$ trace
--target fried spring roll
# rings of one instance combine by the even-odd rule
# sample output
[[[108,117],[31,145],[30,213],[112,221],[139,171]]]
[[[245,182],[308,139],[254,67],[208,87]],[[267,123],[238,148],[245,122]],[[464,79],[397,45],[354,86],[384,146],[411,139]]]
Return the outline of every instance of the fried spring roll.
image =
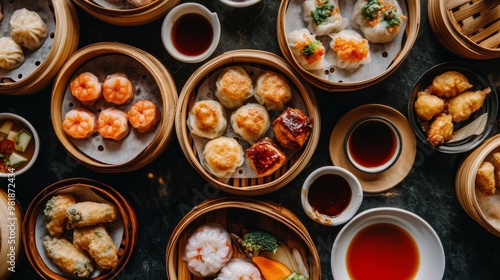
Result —
[[[87,201],[85,202],[79,202],[68,207],[66,213],[68,220],[67,224],[67,228],[70,229],[77,227],[91,226],[103,223],[112,222],[117,219],[117,212],[116,208],[112,205],[108,203],[100,203]]]
[[[48,200],[45,206],[44,212],[46,224],[46,228],[51,236],[60,236],[64,231],[67,221],[66,211],[68,207],[76,203],[75,198],[70,194],[60,194],[55,196]]]
[[[94,260],[98,266],[104,269],[112,269],[116,268],[118,261],[117,249],[112,239],[103,225],[89,227],[75,228],[73,235],[73,244],[77,247],[89,253],[89,254]]]
[[[63,238],[53,237],[47,235],[44,239],[43,244],[46,250],[47,254],[58,267],[67,272],[79,277],[89,277],[93,273],[94,269],[90,258],[84,253],[78,249],[70,242]]]

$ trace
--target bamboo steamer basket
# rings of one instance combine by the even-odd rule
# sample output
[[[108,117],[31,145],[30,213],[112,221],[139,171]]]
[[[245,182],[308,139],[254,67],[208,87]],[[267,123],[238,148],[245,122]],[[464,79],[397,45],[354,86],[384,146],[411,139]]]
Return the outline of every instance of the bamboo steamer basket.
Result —
[[[42,241],[36,239],[36,226],[37,220],[43,213],[47,200],[53,196],[61,192],[71,192],[80,189],[88,189],[115,206],[118,213],[118,217],[121,221],[123,225],[123,234],[121,242],[119,246],[117,246],[118,264],[116,268],[112,270],[104,270],[97,276],[90,279],[114,279],[126,265],[133,253],[138,237],[138,222],[134,210],[128,201],[117,191],[111,187],[98,181],[84,178],[71,178],[54,183],[42,190],[31,202],[26,212],[26,218],[23,222],[23,231],[27,234],[23,234],[22,238],[27,259],[38,274],[44,279],[72,279],[59,274],[51,269],[42,257],[41,253],[37,248],[37,243]]]
[[[373,85],[381,81],[393,73],[403,62],[409,53],[417,37],[420,26],[420,1],[404,0],[407,8],[407,23],[404,33],[400,52],[395,57],[388,67],[382,72],[370,78],[364,80],[353,82],[337,82],[328,80],[304,69],[299,64],[293,55],[289,46],[286,30],[286,19],[287,10],[290,4],[290,0],[285,0],[281,2],[278,14],[277,29],[278,42],[281,51],[286,60],[298,71],[301,76],[314,86],[323,90],[330,92],[343,92],[359,90]]]
[[[175,83],[170,73],[160,61],[150,54],[142,50],[132,46],[120,43],[112,42],[102,42],[87,46],[77,51],[62,67],[54,82],[51,103],[51,115],[53,125],[56,135],[63,145],[66,150],[79,162],[83,165],[92,170],[106,173],[115,173],[132,171],[143,167],[155,160],[167,147],[173,138],[174,120],[175,109],[177,101],[177,91]],[[156,133],[150,144],[145,146],[143,150],[131,161],[115,164],[104,163],[93,158],[83,152],[71,142],[70,138],[64,131],[62,127],[62,121],[64,117],[62,114],[62,106],[66,89],[69,85],[72,75],[86,62],[95,58],[110,55],[115,55],[117,54],[124,55],[134,59],[147,69],[147,75],[152,77],[157,84],[161,93],[162,103],[160,107],[162,112]]]
[[[471,59],[491,59],[500,57],[500,17],[494,15],[500,14],[500,3],[496,1],[481,0],[477,1],[463,0],[448,0],[444,1],[434,0],[429,0],[428,5],[428,15],[432,30],[440,43],[451,52],[459,56]]]
[[[0,224],[2,225],[0,228],[0,261],[1,259],[0,268],[0,280],[6,280],[14,273],[8,269],[12,267],[15,271],[15,267],[19,262],[19,254],[23,246],[22,239],[22,226],[23,220],[21,207],[15,197],[15,192],[10,192],[16,188],[13,188],[10,183],[8,190],[0,189]]]
[[[52,47],[45,58],[32,73],[17,81],[0,81],[0,94],[21,95],[33,94],[40,91],[49,86],[55,76],[64,63],[78,47],[79,39],[79,25],[78,16],[74,7],[70,1],[60,1],[52,0],[49,4],[56,22],[55,31],[48,34],[46,40],[53,40]]]
[[[307,229],[295,215],[289,209],[271,202],[258,201],[248,198],[234,198],[226,197],[206,200],[193,208],[178,224],[172,233],[167,246],[166,255],[167,279],[176,280],[200,279],[190,273],[183,258],[187,240],[197,227],[207,223],[217,223],[224,227],[230,232],[242,237],[249,230],[259,229],[270,232],[279,240],[283,241],[291,247],[296,247],[301,254],[310,275],[309,280],[321,280],[321,267],[318,253],[315,245]],[[233,250],[234,258],[237,250]]]
[[[321,129],[319,107],[311,88],[298,76],[294,70],[286,61],[274,54],[265,51],[253,50],[238,50],[227,52],[209,61],[196,70],[187,81],[180,94],[176,112],[175,121],[176,133],[181,147],[189,162],[202,177],[212,185],[226,192],[238,195],[260,195],[274,191],[284,186],[300,173],[309,162],[315,150],[319,140]],[[193,138],[187,126],[186,121],[190,110],[196,99],[196,89],[211,73],[231,65],[245,65],[273,71],[279,73],[288,80],[290,85],[301,97],[307,110],[307,114],[314,124],[307,143],[275,173],[266,177],[254,178],[230,178],[227,182],[214,176],[204,168],[200,162]]]
[[[171,8],[178,4],[181,0],[157,0],[147,5],[140,7],[129,9],[117,9],[105,7],[91,0],[74,0],[75,4],[94,17],[104,22],[119,26],[135,26],[147,24],[152,22],[165,16]]]
[[[467,155],[461,163],[457,171],[455,179],[455,187],[457,199],[464,210],[471,218],[490,232],[497,236],[500,236],[500,225],[497,215],[496,219],[497,225],[480,205],[478,198],[478,196],[483,195],[475,191],[475,180],[477,172],[482,162],[490,159],[492,153],[500,151],[500,135],[495,135],[485,141],[474,150]],[[499,196],[498,191],[491,196]],[[500,198],[496,201],[500,202]]]

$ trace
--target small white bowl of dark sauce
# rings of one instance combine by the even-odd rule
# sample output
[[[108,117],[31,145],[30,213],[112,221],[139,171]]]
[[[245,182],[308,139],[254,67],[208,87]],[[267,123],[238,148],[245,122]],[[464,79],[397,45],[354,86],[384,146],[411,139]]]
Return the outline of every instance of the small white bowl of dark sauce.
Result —
[[[261,2],[261,0],[218,0],[222,3],[227,6],[235,8],[243,8],[251,6]]]
[[[301,202],[304,210],[311,219],[321,224],[329,226],[335,226],[344,224],[354,216],[360,207],[363,197],[363,193],[361,185],[358,179],[349,171],[341,167],[333,166],[325,166],[317,169],[310,174],[303,183],[301,194]]]
[[[169,54],[177,60],[188,63],[196,63],[206,60],[215,50],[219,42],[221,30],[220,23],[217,14],[209,10],[204,6],[200,4],[191,2],[181,4],[172,9],[167,15],[164,20],[161,29],[161,36],[163,44]]]

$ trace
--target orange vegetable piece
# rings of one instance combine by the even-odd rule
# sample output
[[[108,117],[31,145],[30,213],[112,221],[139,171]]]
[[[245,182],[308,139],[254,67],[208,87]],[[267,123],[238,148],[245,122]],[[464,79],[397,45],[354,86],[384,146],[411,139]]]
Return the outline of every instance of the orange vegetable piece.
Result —
[[[273,260],[265,257],[259,256],[252,257],[252,262],[257,266],[265,280],[282,280],[289,276],[292,272],[286,265],[278,261]]]

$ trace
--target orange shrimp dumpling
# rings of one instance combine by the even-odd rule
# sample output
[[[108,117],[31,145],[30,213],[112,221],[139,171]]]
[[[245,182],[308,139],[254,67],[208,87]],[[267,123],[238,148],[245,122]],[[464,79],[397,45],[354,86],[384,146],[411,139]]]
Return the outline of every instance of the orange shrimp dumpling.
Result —
[[[140,132],[148,132],[154,130],[160,118],[160,112],[156,105],[152,102],[148,100],[141,100],[132,105],[128,112],[128,118],[131,125]]]
[[[128,123],[128,115],[124,111],[117,109],[113,107],[108,107],[110,108],[105,109],[99,114],[98,121],[98,132],[102,137],[112,139],[118,141],[123,139],[128,134],[130,129]]]
[[[103,93],[104,99],[108,102],[113,103],[117,105],[122,105],[132,101],[135,93],[135,88],[130,80],[126,74],[118,72],[118,73],[111,74],[106,77],[103,83]]]
[[[87,109],[83,108],[74,108],[66,113],[62,124],[63,128],[67,135],[71,136],[73,138],[78,138],[78,139],[90,137],[93,133],[97,131],[97,119],[94,113]]]
[[[90,72],[83,72],[76,77],[70,84],[70,88],[72,95],[78,99],[83,105],[88,106],[92,106],[102,95],[102,85],[97,76]]]

